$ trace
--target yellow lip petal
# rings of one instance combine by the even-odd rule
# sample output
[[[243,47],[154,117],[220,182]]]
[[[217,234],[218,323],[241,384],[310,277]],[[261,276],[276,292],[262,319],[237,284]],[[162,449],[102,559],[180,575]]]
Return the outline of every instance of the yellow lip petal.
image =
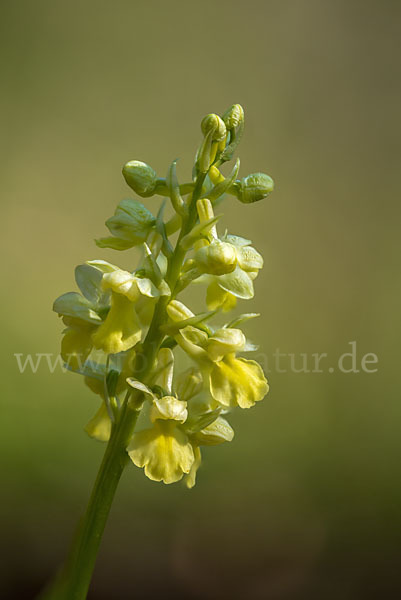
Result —
[[[207,289],[206,300],[207,306],[209,310],[214,310],[220,308],[225,312],[232,310],[236,306],[237,300],[235,296],[221,287],[220,286],[217,279],[214,279],[209,285]]]
[[[262,399],[267,394],[269,387],[262,369],[258,363],[252,360],[248,360],[241,358],[237,358],[232,354],[225,357],[222,361],[215,363],[209,375],[210,389],[212,395],[215,400],[224,406],[249,408]]]
[[[146,476],[150,479],[156,481],[162,481],[166,484],[170,484],[180,480],[186,474],[190,472],[195,459],[193,449],[185,433],[178,428],[175,422],[167,421],[156,421],[152,429],[148,429],[135,434],[127,450],[130,457],[136,466],[143,468]]]
[[[88,434],[90,436],[98,440],[99,441],[106,442],[109,440],[111,432],[111,421],[107,411],[106,404],[102,402],[101,406],[92,419],[88,423],[85,428],[85,430]]]
[[[133,305],[125,296],[112,292],[111,308],[106,319],[96,332],[93,334],[92,339],[95,347],[101,349],[107,354],[113,354],[130,349],[140,341],[141,337],[141,331],[140,324]]]
[[[194,488],[196,482],[196,478],[197,472],[201,464],[201,454],[199,446],[194,446],[193,449],[195,459],[190,471],[185,477],[184,482],[188,489]]]
[[[84,327],[81,329],[70,328],[63,336],[61,344],[61,355],[63,359],[70,368],[74,370],[81,370],[92,349],[93,345],[91,337],[93,329],[92,327]]]

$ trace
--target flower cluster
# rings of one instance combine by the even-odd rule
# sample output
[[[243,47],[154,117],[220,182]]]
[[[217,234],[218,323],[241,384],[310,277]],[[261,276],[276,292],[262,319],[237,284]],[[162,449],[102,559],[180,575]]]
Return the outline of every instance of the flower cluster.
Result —
[[[100,397],[100,407],[86,427],[87,434],[104,442],[113,437],[133,410],[139,414],[138,427],[130,433],[126,449],[133,463],[142,469],[150,479],[168,484],[183,479],[188,487],[193,487],[201,460],[201,446],[216,445],[233,440],[234,432],[227,419],[233,408],[251,408],[268,393],[268,385],[260,364],[241,355],[255,349],[238,325],[257,315],[252,313],[240,315],[228,322],[217,324],[222,314],[234,308],[238,300],[251,299],[254,295],[254,281],[263,265],[263,258],[251,245],[249,240],[226,232],[218,235],[217,224],[222,215],[215,215],[215,208],[223,198],[230,195],[246,204],[265,198],[273,190],[273,182],[268,175],[257,172],[238,180],[239,158],[226,178],[219,168],[232,159],[243,132],[244,114],[241,105],[233,105],[221,116],[209,114],[201,122],[202,139],[196,155],[192,181],[178,184],[175,160],[171,165],[165,178],[159,177],[151,167],[138,160],[129,161],[123,168],[123,175],[129,187],[140,197],[149,198],[156,195],[169,198],[175,214],[168,220],[163,216],[166,198],[155,216],[139,200],[132,198],[120,202],[113,216],[106,221],[111,236],[95,240],[98,247],[123,251],[137,246],[143,250],[137,270],[130,272],[102,260],[91,260],[75,269],[75,279],[80,292],[70,292],[58,297],[53,307],[65,324],[61,346],[61,356],[70,370],[83,375],[87,387]],[[205,285],[207,312],[194,313],[177,296],[191,284]],[[193,366],[183,372],[175,373],[176,353],[184,351]],[[174,246],[171,236],[179,232]]]

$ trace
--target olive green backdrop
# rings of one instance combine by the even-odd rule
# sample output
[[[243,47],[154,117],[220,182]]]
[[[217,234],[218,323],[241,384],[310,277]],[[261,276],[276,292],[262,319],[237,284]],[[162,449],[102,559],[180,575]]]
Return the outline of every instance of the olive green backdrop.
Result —
[[[234,414],[235,441],[207,452],[194,490],[147,481],[142,471],[131,466],[124,475],[106,532],[90,597],[94,600],[169,597],[191,599],[364,600],[394,597],[401,593],[399,574],[401,517],[399,340],[400,330],[399,236],[399,121],[400,85],[397,68],[400,2],[304,0],[229,2],[38,1],[2,2],[0,19],[1,105],[1,420],[0,439],[2,543],[0,597],[31,599],[62,560],[77,520],[84,508],[104,447],[86,437],[82,429],[98,404],[77,376],[40,367],[36,373],[19,371],[14,353],[58,353],[61,324],[51,310],[53,298],[74,288],[73,267],[87,259],[102,258],[127,264],[127,257],[95,248],[93,238],[105,234],[104,222],[128,191],[120,173],[123,162],[135,158],[149,162],[162,176],[173,158],[180,157],[180,176],[187,180],[200,133],[200,117],[238,102],[246,109],[246,130],[240,149],[242,175],[263,169],[274,177],[277,190],[266,200],[248,207],[230,199],[224,205],[228,230],[250,238],[266,259],[256,284],[256,299],[242,308],[262,312],[262,318],[246,326],[251,338],[261,343],[259,354],[270,370],[271,394],[255,409]],[[293,373],[286,357],[278,370],[272,357],[275,351],[294,354],[298,370],[302,354],[327,353],[320,373]],[[356,342],[359,373],[339,372],[337,358],[351,349],[350,342]],[[361,357],[370,352],[379,357],[374,374],[361,371]]]

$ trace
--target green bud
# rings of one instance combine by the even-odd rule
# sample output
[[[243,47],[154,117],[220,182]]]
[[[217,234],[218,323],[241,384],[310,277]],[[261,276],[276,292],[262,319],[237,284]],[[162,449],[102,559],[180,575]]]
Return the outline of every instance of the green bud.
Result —
[[[228,130],[234,129],[240,125],[244,120],[244,111],[241,105],[237,104],[233,104],[223,115],[222,118]]]
[[[232,190],[242,203],[252,203],[260,200],[268,196],[268,194],[272,192],[274,188],[274,183],[271,177],[263,173],[255,173],[247,176],[234,184]]]
[[[150,230],[155,224],[155,218],[141,202],[133,199],[124,199],[117,206],[114,216],[110,218],[106,221],[106,225],[111,234],[122,240],[130,242],[131,246],[141,243],[145,241]]]
[[[156,173],[153,168],[143,162],[135,160],[132,160],[125,164],[122,170],[124,178],[129,186],[141,197],[149,197],[153,195],[157,186],[158,179]]]
[[[201,127],[202,131],[205,136],[210,132],[212,132],[212,141],[220,141],[224,140],[227,134],[226,126],[223,120],[216,114],[212,113],[204,117],[201,123]]]

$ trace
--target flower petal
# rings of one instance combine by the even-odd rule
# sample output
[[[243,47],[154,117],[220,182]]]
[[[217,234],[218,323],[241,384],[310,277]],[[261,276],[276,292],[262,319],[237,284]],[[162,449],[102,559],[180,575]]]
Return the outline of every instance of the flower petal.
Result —
[[[189,473],[195,460],[194,452],[186,434],[177,427],[175,422],[167,421],[156,421],[152,429],[148,429],[134,434],[131,442],[127,449],[129,456],[136,466],[144,468],[145,474],[149,479],[156,481],[163,481],[166,485],[180,480],[184,474]]]
[[[234,272],[223,275],[217,277],[217,282],[224,290],[229,292],[238,298],[247,299],[253,298],[254,294],[253,283],[247,273],[237,266]]]
[[[97,269],[103,273],[111,273],[111,272],[119,270],[119,267],[116,266],[106,261],[102,260],[92,260],[90,261],[86,261],[86,264],[92,266]]]
[[[137,283],[138,279],[131,273],[124,270],[119,269],[109,273],[104,273],[102,281],[102,286],[104,290],[110,289],[114,292],[122,295],[126,297],[131,301],[137,300],[139,296],[139,292]]]
[[[159,350],[158,357],[158,361],[157,366],[158,374],[161,380],[161,385],[171,396],[172,392],[173,379],[174,371],[174,355],[173,351],[169,348],[163,348]]]
[[[57,313],[64,316],[68,316],[84,320],[90,323],[99,324],[101,323],[101,317],[93,310],[91,301],[76,292],[68,292],[59,297],[54,301],[53,310]]]
[[[75,269],[75,276],[76,282],[82,294],[86,298],[92,303],[96,305],[102,300],[105,295],[101,287],[102,279],[102,273],[96,268],[87,264],[80,264]]]
[[[99,441],[106,442],[109,440],[111,432],[111,422],[106,406],[104,402],[102,402],[101,406],[94,416],[88,423],[85,428],[85,430],[89,436],[94,438]]]
[[[120,251],[126,250],[132,248],[135,244],[135,243],[127,240],[116,237],[112,237],[108,237],[98,238],[94,240],[96,245],[100,248],[108,248]]]
[[[143,383],[131,377],[127,377],[126,381],[131,387],[140,391],[146,395],[150,396],[152,400],[156,397],[155,396],[151,389]]]
[[[222,443],[226,441],[231,441],[234,437],[234,431],[230,424],[222,417],[219,416],[209,425],[197,433],[195,437],[197,442],[201,445],[217,445]]]
[[[145,296],[154,298],[159,296],[160,294],[159,290],[156,287],[151,281],[150,279],[146,278],[136,278],[136,284],[138,289],[141,294]],[[170,290],[164,294],[165,295],[169,295]]]
[[[140,324],[133,305],[125,296],[112,292],[111,308],[106,319],[93,335],[92,339],[95,347],[101,349],[107,354],[114,354],[131,348],[137,344],[141,338],[141,331]]]
[[[187,326],[180,330],[180,333],[175,338],[177,342],[184,351],[195,360],[202,362],[209,362],[208,354],[202,346],[207,342],[208,337],[206,333],[192,326]]]
[[[258,401],[262,400],[267,393],[269,388],[262,369],[258,363],[252,360],[248,360],[241,358],[237,358],[233,355],[228,355],[221,361],[214,364],[209,376],[210,388],[213,398],[222,405],[231,407],[238,406],[242,408],[250,408]]]
[[[194,457],[194,461],[190,471],[185,477],[184,482],[188,489],[194,488],[196,482],[196,478],[197,472],[201,464],[201,454],[199,446],[193,446]]]
[[[246,337],[240,329],[230,328],[223,328],[216,331],[207,341],[207,346],[206,348],[211,360],[215,361],[220,360],[226,355],[230,353],[242,350],[246,344]]]
[[[168,315],[172,321],[177,322],[191,318],[195,316],[193,312],[180,301],[174,299],[174,300],[170,301],[168,305],[166,310]]]
[[[191,367],[177,376],[176,381],[176,390],[177,396],[181,399],[185,401],[189,400],[198,394],[202,389],[203,385],[203,381],[202,376],[198,369],[194,367]]]
[[[246,239],[239,236],[234,235],[230,234],[226,234],[222,239],[232,244],[238,248],[250,245],[252,243],[251,240]]]
[[[186,420],[188,415],[187,406],[187,402],[179,400],[179,399],[173,396],[164,396],[160,398],[155,397],[151,408],[150,417],[151,421],[154,422],[158,419],[167,420],[174,420],[183,424]]]
[[[61,355],[66,364],[73,370],[81,370],[93,347],[92,336],[93,327],[89,327],[80,329],[70,328],[67,330],[62,339],[61,346]]]
[[[260,270],[263,266],[263,258],[259,252],[254,248],[250,246],[244,246],[237,249],[238,264],[242,269],[246,271],[253,270]]]
[[[220,286],[217,280],[213,279],[213,280],[209,285],[207,289],[206,296],[206,302],[209,310],[215,310],[221,308],[224,312],[228,312],[235,307],[237,301],[235,296],[221,287]]]

